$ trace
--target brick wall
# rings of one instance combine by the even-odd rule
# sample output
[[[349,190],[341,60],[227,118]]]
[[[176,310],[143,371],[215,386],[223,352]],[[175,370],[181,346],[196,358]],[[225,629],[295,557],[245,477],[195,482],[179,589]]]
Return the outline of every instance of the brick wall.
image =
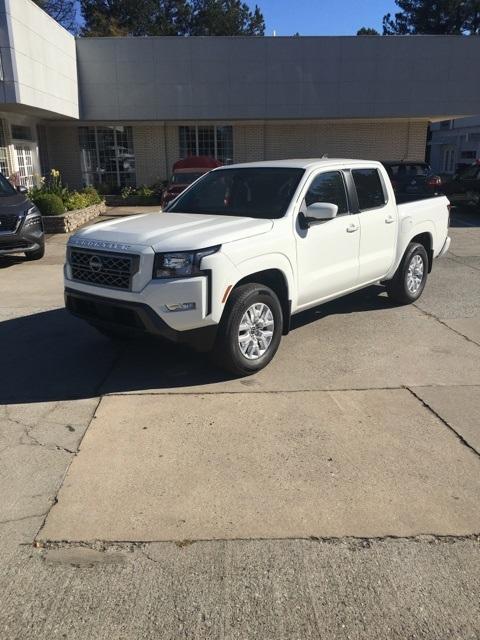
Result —
[[[148,186],[165,179],[167,173],[166,164],[165,137],[165,128],[163,124],[159,126],[133,126],[133,143],[136,162],[136,177],[137,185],[144,184]]]
[[[362,158],[367,159],[387,160],[391,159],[424,160],[428,121],[420,122],[399,121],[395,122],[379,121],[360,121],[358,122],[326,122],[310,124],[280,124],[268,123],[265,129],[265,159],[276,159],[296,157],[318,157],[325,153],[331,157]]]
[[[346,157],[372,159],[396,159],[424,160],[428,121],[403,121],[333,121],[301,122],[233,123],[234,162],[241,162],[300,157],[318,157],[325,153],[331,157]],[[143,184],[150,185],[169,176],[174,162],[179,159],[178,124],[133,125],[133,139],[136,162],[136,173],[137,185]],[[78,130],[77,126],[50,126],[47,131],[49,163],[51,167],[60,169],[65,182],[75,188],[82,186]]]

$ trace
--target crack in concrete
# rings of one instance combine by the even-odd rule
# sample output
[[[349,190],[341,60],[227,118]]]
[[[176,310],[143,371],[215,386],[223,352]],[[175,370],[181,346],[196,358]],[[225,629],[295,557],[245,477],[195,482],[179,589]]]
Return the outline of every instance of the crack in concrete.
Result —
[[[100,396],[90,419],[78,443],[76,451],[72,452],[72,455],[60,480],[52,503],[47,511],[44,516],[41,524],[36,533],[34,537],[34,543],[44,526],[49,513],[52,508],[58,501],[58,494],[62,487],[71,465],[73,461],[80,451],[81,445],[86,434],[96,416],[98,409],[103,398],[103,396]]]
[[[410,536],[400,536],[390,535],[371,537],[350,536],[334,537],[325,537],[309,536],[305,537],[261,538],[231,538],[225,539],[221,538],[192,540],[190,544],[203,543],[231,543],[242,542],[249,543],[266,541],[285,542],[300,541],[323,544],[341,545],[348,544],[360,549],[368,549],[373,543],[408,542],[419,544],[453,544],[467,541],[480,542],[480,532],[470,534],[448,535],[440,535],[432,533],[418,534]],[[137,551],[153,562],[158,563],[160,562],[149,554],[148,549],[151,545],[174,545],[180,550],[184,549],[186,545],[179,545],[177,540],[125,541],[105,541],[101,540],[89,541],[46,541],[34,543],[44,549],[63,549],[86,548],[99,551],[127,551],[131,553]]]
[[[36,518],[44,517],[46,513],[42,513],[38,514],[35,514],[14,518],[3,520],[0,521],[0,525],[5,524],[14,523],[23,521]]]
[[[480,457],[480,452],[465,439],[451,424],[436,411],[422,398],[417,394],[409,386],[404,387],[428,410],[440,420],[457,438],[461,443],[463,445],[469,449],[478,457]]]
[[[37,425],[28,424],[18,419],[12,417],[9,411],[9,407],[5,406],[5,416],[8,421],[21,427],[24,431],[23,435],[31,442],[22,442],[20,437],[19,443],[7,446],[6,449],[18,446],[37,446],[45,448],[52,451],[56,450],[65,452],[71,454],[75,454],[76,452],[60,445],[44,443],[39,440],[32,435],[31,431],[35,429]],[[39,419],[42,420],[57,407],[55,407]]]
[[[449,256],[450,259],[454,262],[463,266],[474,269],[475,270],[480,271],[480,267],[477,267],[466,262],[462,261],[462,257],[466,259],[473,257],[474,258],[478,258],[479,256],[459,256],[455,254],[455,257]]]
[[[414,303],[413,306],[416,308],[427,317],[431,318],[438,322],[445,327],[456,334],[480,348],[480,344],[471,338],[450,326],[444,321],[434,314],[426,311]]]

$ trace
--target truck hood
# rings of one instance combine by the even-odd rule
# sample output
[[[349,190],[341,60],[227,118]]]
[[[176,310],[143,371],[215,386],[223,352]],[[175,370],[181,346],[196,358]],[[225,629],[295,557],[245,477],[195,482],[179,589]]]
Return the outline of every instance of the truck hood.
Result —
[[[97,224],[76,233],[72,238],[73,243],[77,240],[106,242],[121,245],[142,245],[152,247],[156,252],[194,250],[208,247],[243,239],[268,232],[273,226],[273,221],[230,216],[171,213],[143,214]]]

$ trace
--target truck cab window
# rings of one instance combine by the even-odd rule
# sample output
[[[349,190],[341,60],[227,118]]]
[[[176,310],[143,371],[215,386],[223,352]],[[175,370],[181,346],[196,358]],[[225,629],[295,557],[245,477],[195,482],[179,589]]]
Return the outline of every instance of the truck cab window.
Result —
[[[352,170],[352,174],[358,197],[359,208],[361,211],[376,208],[383,207],[387,201],[379,174],[377,169],[356,169]]]
[[[336,204],[338,207],[338,215],[345,214],[348,212],[348,205],[346,191],[343,177],[340,171],[333,171],[319,174],[315,177],[311,183],[305,198],[306,205],[309,206],[314,203],[320,202]]]

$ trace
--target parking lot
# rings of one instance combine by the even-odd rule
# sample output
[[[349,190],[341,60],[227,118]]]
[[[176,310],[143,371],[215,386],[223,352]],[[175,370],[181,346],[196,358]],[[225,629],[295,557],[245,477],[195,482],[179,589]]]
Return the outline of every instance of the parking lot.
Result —
[[[250,638],[270,640],[316,638],[478,638],[480,634],[480,273],[480,214],[466,210],[453,213],[451,253],[436,263],[422,298],[413,306],[393,307],[379,285],[298,315],[272,364],[256,376],[233,380],[188,349],[149,341],[114,344],[64,311],[62,272],[67,235],[50,236],[44,260],[30,263],[11,257],[0,262],[0,335],[2,371],[0,390],[0,638]]]

